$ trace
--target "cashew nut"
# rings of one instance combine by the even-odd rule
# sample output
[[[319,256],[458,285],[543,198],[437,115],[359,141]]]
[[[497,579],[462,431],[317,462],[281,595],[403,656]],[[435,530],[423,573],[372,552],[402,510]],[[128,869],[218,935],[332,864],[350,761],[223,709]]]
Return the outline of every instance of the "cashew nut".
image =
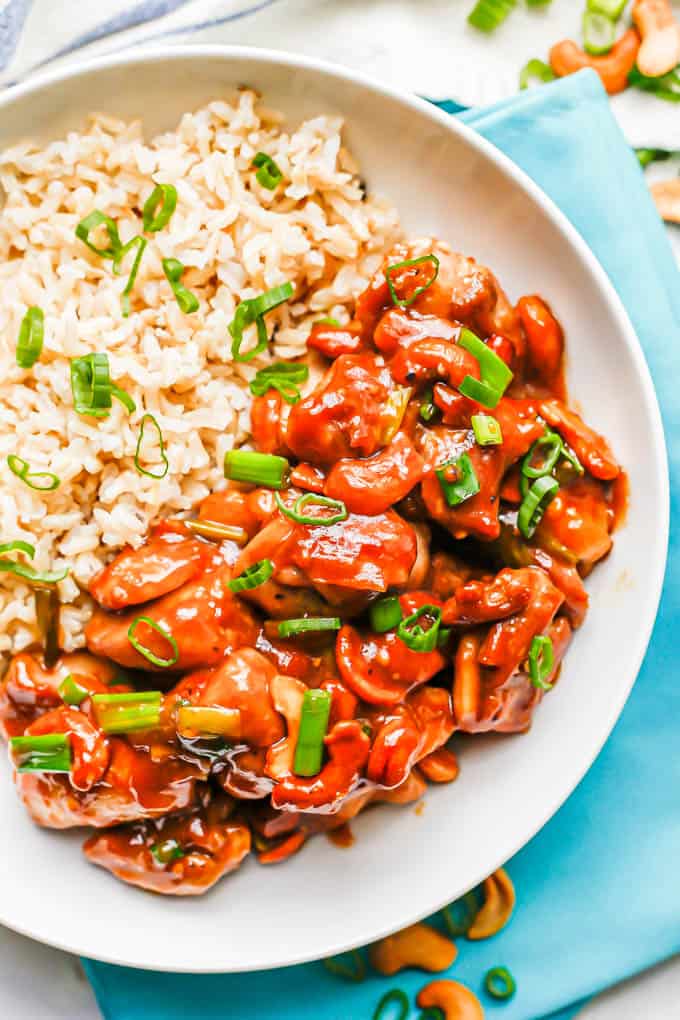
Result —
[[[457,955],[457,948],[453,942],[426,924],[419,923],[410,926],[374,943],[369,950],[369,959],[373,968],[383,975],[390,976],[408,967],[434,972],[444,971],[450,967]]]
[[[652,184],[650,189],[655,203],[661,217],[667,222],[680,223],[680,178],[659,181]]]
[[[439,783],[453,782],[459,774],[459,764],[454,752],[444,747],[434,751],[420,760],[419,767],[424,775],[430,782]]]
[[[549,56],[551,66],[557,76],[562,77],[587,67],[593,68],[599,75],[607,92],[612,95],[627,89],[629,72],[634,68],[640,45],[640,38],[636,30],[631,28],[624,33],[614,45],[609,53],[603,56],[593,56],[586,53],[573,40],[565,40],[552,47]]]
[[[491,937],[503,929],[510,919],[515,905],[515,891],[512,881],[504,869],[500,869],[484,881],[483,888],[485,901],[467,932],[467,938],[471,940],[479,940]]]
[[[670,0],[635,0],[632,11],[632,16],[642,38],[642,43],[637,58],[638,68],[643,74],[652,77],[657,77],[672,71],[680,61],[680,26],[676,20],[672,10]]]
[[[419,991],[416,1001],[418,1006],[422,1009],[436,1007],[442,1010],[445,1020],[484,1020],[484,1012],[480,1002],[470,989],[458,982],[444,979],[433,981]]]

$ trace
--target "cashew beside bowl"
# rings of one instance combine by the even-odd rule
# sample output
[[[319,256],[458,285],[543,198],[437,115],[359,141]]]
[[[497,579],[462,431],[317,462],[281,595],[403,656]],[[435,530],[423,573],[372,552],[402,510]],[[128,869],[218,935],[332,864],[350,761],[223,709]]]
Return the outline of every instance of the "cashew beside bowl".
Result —
[[[437,1007],[442,1010],[445,1020],[484,1020],[484,1011],[477,997],[465,986],[458,982],[444,979],[431,982],[418,992],[416,1001],[418,1006],[423,1009],[431,1007]]]
[[[453,942],[426,924],[419,923],[410,926],[374,943],[369,950],[369,960],[374,969],[384,975],[392,975],[408,967],[416,968],[432,972],[439,972],[448,969],[457,957],[457,948]]]
[[[661,76],[673,70],[680,61],[680,27],[671,8],[670,0],[636,0],[633,6],[632,13],[633,20],[639,31],[642,38],[642,43],[637,58],[638,69],[644,74],[651,77]]]
[[[553,46],[550,51],[549,58],[552,69],[559,78],[565,76],[587,67],[593,68],[599,75],[607,92],[612,95],[624,91],[628,83],[628,75],[635,65],[640,45],[640,38],[636,30],[632,28],[624,33],[614,45],[609,53],[603,56],[589,55],[572,40],[565,40]]]
[[[500,869],[485,880],[483,885],[485,901],[473,922],[467,933],[467,938],[471,940],[479,940],[491,937],[503,929],[510,919],[515,905],[515,891],[512,881],[504,869]]]

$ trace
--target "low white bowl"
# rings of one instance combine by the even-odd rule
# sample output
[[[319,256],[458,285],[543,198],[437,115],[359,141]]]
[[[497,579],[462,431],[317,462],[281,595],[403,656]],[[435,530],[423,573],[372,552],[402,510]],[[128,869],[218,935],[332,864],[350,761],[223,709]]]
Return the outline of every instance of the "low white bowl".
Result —
[[[611,284],[584,242],[550,200],[503,155],[469,129],[421,100],[394,92],[358,74],[304,58],[266,51],[215,47],[173,47],[108,59],[53,73],[6,93],[0,100],[0,149],[25,136],[52,138],[80,125],[89,111],[100,110],[124,117],[144,117],[147,132],[173,127],[181,114],[246,82],[294,119],[334,111],[346,117],[348,144],[360,160],[368,186],[393,200],[409,233],[436,235],[492,267],[513,299],[537,290],[554,306],[567,332],[569,388],[590,422],[609,437],[630,476],[631,507],[612,554],[591,578],[592,612],[569,651],[559,688],[542,703],[530,733],[515,738],[479,738],[466,742],[460,779],[454,785],[428,791],[422,814],[410,807],[373,809],[355,822],[356,845],[341,851],[319,837],[281,868],[262,869],[252,860],[204,898],[179,900],[143,894],[86,863],[79,850],[83,833],[54,833],[33,827],[14,794],[8,765],[3,762],[0,789],[4,863],[0,871],[0,922],[35,939],[88,956],[129,966],[191,972],[237,971],[286,965],[325,956],[375,939],[424,916],[466,891],[503,863],[542,827],[580,781],[611,731],[633,683],[649,639],[662,584],[668,529],[668,484],[663,432],[652,383],[633,329]]]

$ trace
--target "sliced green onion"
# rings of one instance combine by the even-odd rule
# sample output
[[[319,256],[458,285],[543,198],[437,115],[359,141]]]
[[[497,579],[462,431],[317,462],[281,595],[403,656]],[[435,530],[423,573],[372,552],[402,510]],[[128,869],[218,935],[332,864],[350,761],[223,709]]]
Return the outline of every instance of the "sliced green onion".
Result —
[[[66,773],[70,772],[71,766],[71,754],[69,734],[50,733],[52,734],[16,736],[10,739],[10,745],[17,764],[17,771],[21,773],[25,772]]]
[[[75,410],[79,414],[100,418],[107,417],[114,397],[122,403],[131,414],[136,408],[134,400],[123,390],[113,384],[110,379],[108,355],[104,353],[94,353],[73,359],[70,364],[71,384]]]
[[[628,85],[650,92],[660,99],[671,102],[680,102],[680,73],[677,69],[659,77],[651,77],[643,75],[635,66],[628,75]]]
[[[420,1013],[417,1020],[446,1020],[442,1009],[438,1007],[428,1007]]]
[[[29,566],[13,560],[0,559],[0,572],[9,573],[33,583],[38,584],[53,585],[65,579],[69,572],[66,567],[62,571],[40,572]],[[15,540],[0,545],[0,554],[17,551],[24,553],[32,559],[35,554],[35,547],[31,544],[22,540]]]
[[[172,289],[178,305],[184,314],[191,314],[197,311],[200,307],[198,298],[188,289],[182,284],[181,279],[184,272],[185,268],[179,260],[172,258],[163,258],[162,263],[163,271]]]
[[[533,686],[543,690],[552,690],[553,684],[547,682],[547,678],[551,675],[554,665],[554,653],[552,641],[549,637],[542,635],[533,637],[528,657],[530,679]]]
[[[516,6],[516,0],[478,0],[467,19],[468,23],[479,30],[490,33],[499,27]]]
[[[342,328],[342,325],[338,319],[329,316],[321,319],[315,320],[314,325],[327,325],[333,328]]]
[[[602,14],[608,17],[613,21],[617,21],[621,16],[628,0],[587,0],[586,6],[588,11]]]
[[[142,211],[143,227],[146,232],[157,232],[167,225],[176,209],[177,201],[177,192],[175,186],[168,184],[157,184],[145,202]]]
[[[281,621],[278,625],[278,633],[281,638],[287,638],[306,633],[314,633],[336,631],[340,629],[342,625],[342,621],[338,617],[332,618],[323,618],[308,617],[304,618],[292,619]]]
[[[655,149],[638,148],[634,151],[643,170],[652,163],[669,159],[673,153],[667,150]]]
[[[68,674],[61,683],[58,688],[58,693],[64,703],[73,706],[79,706],[84,700],[90,696],[89,690],[76,682],[71,674]]]
[[[471,415],[471,422],[475,436],[476,442],[481,446],[500,445],[503,441],[502,431],[499,422],[492,416],[484,414]]]
[[[465,349],[475,357],[479,366],[481,381],[469,375],[464,378],[458,389],[465,396],[492,409],[496,406],[513,377],[513,373],[502,359],[470,330],[463,328],[458,341],[459,345]]]
[[[16,349],[16,364],[23,369],[30,369],[39,358],[42,351],[44,339],[44,312],[37,306],[30,306],[26,312],[22,320],[19,331]]]
[[[290,281],[276,287],[257,297],[242,302],[237,306],[234,317],[228,328],[232,339],[231,353],[234,360],[238,362],[249,362],[258,354],[263,352],[267,348],[268,338],[264,318],[266,314],[290,299],[294,293],[294,286]],[[257,328],[258,342],[255,348],[245,354],[241,353],[240,348],[243,341],[243,331],[254,323]]]
[[[484,979],[484,986],[488,994],[493,998],[501,1001],[510,999],[516,993],[516,983],[514,978],[510,972],[506,967],[496,966],[487,972]]]
[[[377,633],[384,633],[396,627],[401,622],[403,615],[398,596],[388,596],[377,601],[372,604],[369,610],[369,618],[371,630]]]
[[[406,307],[410,305],[425,291],[434,283],[437,278],[440,264],[438,257],[431,253],[420,257],[400,262],[387,267],[385,274],[393,304],[397,307]],[[393,278],[395,271],[414,268],[431,262],[433,268],[431,276],[424,285],[416,287],[412,295],[407,299],[400,299],[396,291]]]
[[[94,211],[80,221],[75,230],[76,235],[89,249],[102,258],[109,259],[117,263],[121,260],[123,253],[123,247],[116,224],[110,217],[98,210]],[[104,226],[109,238],[109,245],[105,247],[99,247],[90,240],[90,234],[100,226]]]
[[[158,725],[160,721],[162,695],[160,691],[146,691],[115,694],[100,693],[92,695],[92,701],[98,724],[106,734],[120,734],[149,729]]]
[[[476,494],[480,491],[480,485],[470,458],[467,454],[462,454],[459,458],[446,463],[434,471],[438,479],[448,506],[452,508],[459,505]]]
[[[314,525],[332,525],[346,520],[349,516],[346,506],[344,502],[311,492],[299,496],[292,508],[287,506],[276,492],[275,499],[280,510],[285,516],[299,524]],[[324,509],[335,510],[335,513],[317,516],[304,514],[304,509],[310,505]]]
[[[179,660],[179,652],[177,643],[173,635],[158,623],[147,616],[142,615],[134,619],[128,630],[128,640],[134,649],[151,663],[161,668],[169,668]],[[172,656],[167,658],[159,657],[140,642],[136,636],[137,628],[142,622],[164,638],[170,646],[172,651]]]
[[[286,458],[271,454],[267,454],[253,451],[231,450],[226,453],[224,461],[224,474],[227,479],[254,484],[273,489],[281,489],[285,487],[290,465]]]
[[[322,768],[324,740],[327,729],[332,698],[329,692],[321,689],[309,689],[304,694],[301,712],[299,730],[295,753],[293,770],[296,775],[309,777],[317,775]]]
[[[34,591],[34,598],[36,619],[42,642],[44,663],[48,669],[52,668],[58,660],[60,655],[59,640],[60,609],[61,605],[58,593],[54,586],[44,587],[37,586]]]
[[[431,388],[428,388],[423,395],[423,399],[419,408],[419,418],[426,423],[428,423],[432,421],[438,413],[439,410],[433,401],[433,392]]]
[[[554,431],[546,429],[543,435],[536,440],[523,460],[521,469],[524,476],[533,479],[539,478],[552,472],[563,450],[563,443],[561,437]],[[538,465],[534,465],[534,458],[541,450],[543,458]]]
[[[11,552],[20,552],[25,553],[31,560],[35,555],[35,546],[23,540],[14,540],[6,543],[0,544],[0,554]]]
[[[410,1009],[410,1005],[408,995],[401,989],[395,988],[386,992],[379,1001],[373,1014],[372,1020],[408,1020]],[[396,1016],[392,1006],[397,1006],[399,1011]]]
[[[401,621],[397,628],[397,635],[410,650],[418,652],[431,652],[436,649],[441,620],[441,608],[428,604],[423,606]],[[419,621],[426,617],[429,621],[429,626],[423,628]]]
[[[239,739],[241,735],[241,710],[220,706],[205,706],[183,705],[178,708],[177,719],[177,728],[180,735],[192,739],[197,736],[208,737],[220,737],[228,739]]]
[[[292,405],[300,401],[300,390],[296,384],[307,380],[309,373],[308,366],[300,363],[279,362],[258,371],[255,377],[250,383],[250,389],[254,396],[263,396],[270,388],[278,391],[286,402]]]
[[[359,951],[355,949],[334,957],[329,958],[322,960],[322,964],[329,973],[342,978],[346,980],[358,983],[362,982],[366,976],[366,965],[363,957]],[[348,963],[344,961],[348,959]]]
[[[518,513],[517,524],[522,535],[526,538],[531,538],[542,518],[547,506],[556,494],[559,488],[559,482],[547,474],[535,480],[524,497]]]
[[[130,313],[130,294],[133,288],[137,275],[139,267],[147,242],[140,234],[133,238],[124,246],[122,254],[123,255],[136,246],[137,252],[130,271],[127,282],[121,296],[121,307],[123,316],[128,317]]]
[[[526,0],[527,7],[531,8],[534,7],[542,7],[549,6],[552,2],[552,0]]]
[[[30,466],[29,462],[13,454],[7,457],[7,463],[12,473],[22,481],[30,488],[36,491],[45,492],[53,491],[58,488],[61,483],[60,478],[55,474],[51,472],[32,472]]]
[[[165,865],[181,859],[186,856],[176,839],[166,839],[160,843],[154,844],[151,848],[151,852],[155,859],[161,864]]]
[[[523,90],[530,88],[535,84],[545,84],[554,81],[556,76],[550,65],[539,59],[535,58],[528,61],[524,66],[520,72],[519,81],[520,89]]]
[[[563,442],[561,453],[562,458],[568,462],[571,466],[578,476],[582,476],[584,473],[584,469],[577,455]]]
[[[441,912],[448,934],[455,938],[466,935],[479,911],[479,900],[473,889],[467,893],[460,899],[443,908]]]
[[[143,416],[141,420],[134,458],[135,469],[141,474],[157,480],[164,478],[167,474],[169,469],[169,464],[165,449],[165,445],[161,429],[155,417],[151,414],[147,412]],[[159,471],[154,471],[143,468],[140,462],[140,453],[147,421],[151,422],[155,428],[159,445],[159,454],[162,464],[162,469]]]
[[[233,541],[240,545],[246,544],[248,537],[248,533],[241,527],[204,520],[187,520],[182,522],[192,532],[206,538],[213,539]]]
[[[267,581],[272,575],[275,567],[270,559],[264,559],[251,565],[241,574],[229,581],[228,586],[233,593],[237,593],[241,591],[253,590]]]
[[[252,165],[257,168],[256,179],[263,187],[269,190],[275,190],[283,177],[282,172],[272,157],[263,152],[258,152],[252,161]]]
[[[603,55],[609,53],[615,41],[616,35],[616,26],[614,21],[606,15],[587,10],[583,13],[582,27],[585,51],[592,55]]]

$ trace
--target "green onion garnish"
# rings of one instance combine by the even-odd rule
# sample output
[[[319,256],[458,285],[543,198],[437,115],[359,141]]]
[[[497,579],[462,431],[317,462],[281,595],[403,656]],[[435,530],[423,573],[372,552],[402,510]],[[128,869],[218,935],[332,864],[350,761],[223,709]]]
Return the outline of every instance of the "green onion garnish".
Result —
[[[550,690],[554,685],[546,681],[551,674],[554,666],[554,654],[552,640],[546,636],[540,635],[533,638],[528,656],[529,670],[531,682],[534,687],[544,690]]]
[[[177,206],[177,192],[175,186],[168,184],[157,184],[143,205],[142,213],[143,227],[146,232],[157,232],[167,225]]]
[[[131,414],[136,408],[134,400],[123,390],[113,384],[110,379],[108,355],[104,353],[94,353],[73,359],[70,364],[71,384],[75,411],[79,414],[100,418],[107,417],[114,397],[120,401]]]
[[[522,461],[522,474],[528,478],[535,479],[551,473],[557,462],[562,452],[563,445],[561,436],[547,428],[543,435],[533,443],[528,453]],[[534,461],[537,454],[543,450],[541,461],[536,465]]]
[[[264,317],[269,312],[284,303],[293,296],[294,286],[290,281],[276,287],[257,297],[243,301],[237,306],[234,317],[228,328],[232,339],[231,353],[234,360],[238,362],[248,362],[266,349],[268,340]],[[257,329],[258,342],[255,348],[243,355],[240,351],[244,330],[255,323]]]
[[[69,572],[66,567],[62,571],[46,572],[40,572],[22,563],[12,560],[0,559],[0,572],[9,573],[33,583],[49,585],[55,584],[65,579]],[[35,547],[31,544],[22,540],[16,540],[6,543],[0,544],[0,554],[11,552],[22,552],[32,559],[35,555]]]
[[[266,454],[254,451],[232,450],[226,453],[224,461],[224,474],[227,479],[254,484],[273,489],[281,489],[285,486],[290,465],[286,458],[271,454]]]
[[[369,618],[371,630],[377,633],[384,633],[394,628],[401,622],[403,615],[398,596],[388,596],[377,601],[372,604],[369,610]]]
[[[137,252],[126,284],[121,296],[121,307],[123,316],[128,317],[130,313],[130,294],[134,285],[143,253],[148,242],[141,235],[137,235],[128,242],[125,246],[122,253],[123,255],[136,246]],[[116,268],[116,263],[114,263],[114,272]]]
[[[339,320],[333,317],[329,316],[314,321],[313,325],[325,325],[329,326],[333,328],[342,328],[342,325]]]
[[[434,471],[438,479],[448,506],[453,508],[480,492],[480,485],[470,458],[467,454],[462,454],[458,459],[446,463]]]
[[[516,0],[478,0],[467,19],[468,23],[479,30],[490,33],[500,26],[516,6]]]
[[[449,935],[455,938],[466,935],[479,911],[480,905],[476,893],[472,889],[461,898],[448,905],[441,910],[442,916]]]
[[[257,181],[265,188],[269,190],[275,190],[283,177],[281,170],[271,156],[263,152],[258,152],[252,161],[252,165],[257,168],[256,177]]]
[[[177,728],[179,733],[186,738],[192,739],[197,736],[208,737],[220,737],[228,739],[238,739],[241,734],[241,710],[219,706],[203,706],[183,705],[178,709],[177,718]]]
[[[556,76],[550,65],[539,59],[535,58],[528,61],[526,65],[521,70],[519,78],[520,89],[523,90],[528,88],[535,84],[543,84],[551,82],[555,80]]]
[[[76,682],[71,674],[68,674],[61,683],[58,688],[59,695],[65,704],[73,706],[78,706],[91,694],[88,690]]]
[[[382,996],[377,1005],[371,1020],[404,1020],[408,1020],[410,1012],[410,1005],[408,995],[401,989],[395,988],[388,991]],[[392,1006],[398,1006],[399,1013],[395,1014]]]
[[[438,413],[439,410],[433,401],[433,392],[431,388],[428,388],[423,395],[423,399],[419,407],[419,418],[426,423],[428,423],[432,421]]]
[[[162,263],[163,271],[172,289],[178,305],[183,313],[188,314],[196,312],[199,307],[199,301],[197,297],[181,283],[181,279],[185,268],[179,260],[172,258],[163,258]]]
[[[161,429],[155,417],[151,414],[147,412],[143,416],[141,420],[134,458],[135,469],[141,474],[157,480],[164,478],[167,474],[169,469],[169,464],[165,449],[165,445]],[[152,471],[142,467],[140,460],[140,453],[147,421],[150,421],[156,431],[159,447],[159,454],[162,464],[161,470]]]
[[[671,102],[680,102],[680,73],[677,69],[659,77],[651,77],[643,75],[635,66],[628,76],[628,85],[650,92],[660,99]]]
[[[586,6],[587,10],[603,14],[616,22],[621,16],[628,0],[587,0]]]
[[[161,864],[165,865],[181,859],[186,855],[175,839],[166,839],[160,843],[154,844],[151,848],[151,852],[155,859]]]
[[[441,608],[428,604],[423,606],[401,621],[397,628],[397,635],[404,644],[413,651],[420,652],[431,652],[436,649],[441,620]],[[424,629],[419,621],[425,618],[429,621],[429,625]]]
[[[51,472],[32,472],[30,466],[29,462],[13,454],[7,457],[7,463],[12,473],[26,484],[27,486],[36,491],[46,492],[53,491],[58,488],[61,482],[59,477],[55,474]]]
[[[300,363],[279,362],[258,371],[255,377],[250,383],[250,389],[254,396],[263,396],[270,388],[278,391],[287,403],[292,405],[300,401],[300,390],[296,384],[307,380],[309,373],[308,366]]]
[[[329,958],[322,960],[322,964],[329,973],[342,978],[346,980],[358,983],[362,982],[366,976],[366,965],[360,951],[355,949],[334,957]]]
[[[610,51],[615,41],[616,35],[616,26],[614,21],[606,15],[587,10],[583,13],[582,27],[585,51],[592,55],[604,55]]]
[[[499,1000],[509,1000],[516,993],[516,982],[509,970],[505,967],[497,966],[487,972],[484,979],[484,986],[488,994],[493,998]]]
[[[16,349],[16,364],[23,369],[30,369],[39,358],[42,351],[44,339],[44,312],[37,306],[30,306],[26,312],[22,320],[19,331]]]
[[[298,737],[295,753],[293,771],[298,776],[314,776],[320,772],[323,759],[323,742],[326,734],[331,704],[331,694],[327,691],[319,689],[310,689],[305,692],[303,699]]]
[[[272,575],[275,567],[270,559],[264,559],[251,565],[241,574],[229,581],[228,586],[233,593],[254,589],[266,582]]]
[[[638,148],[634,151],[643,170],[652,163],[669,159],[673,153],[667,150],[655,149]]]
[[[300,634],[326,632],[339,630],[343,624],[340,618],[307,617],[305,618],[291,619],[282,621],[278,624],[278,633],[281,638],[289,638]]]
[[[64,773],[70,772],[71,766],[71,755],[69,734],[50,733],[52,734],[18,736],[11,738],[10,743],[11,749],[17,761],[17,771],[21,773],[33,771],[39,772]]]
[[[186,520],[182,523],[192,532],[206,538],[213,539],[233,541],[240,545],[244,545],[248,539],[248,533],[241,527],[204,520]]]
[[[128,640],[134,649],[151,663],[161,668],[169,668],[179,660],[179,652],[177,642],[172,634],[159,624],[147,616],[137,616],[128,629]],[[166,658],[159,657],[140,642],[136,636],[137,628],[142,622],[161,636],[169,643],[173,656]]]
[[[298,497],[292,508],[287,506],[276,492],[275,499],[280,510],[285,516],[299,524],[312,525],[332,525],[346,520],[349,516],[345,503],[342,501],[323,496],[312,492],[308,492]],[[337,511],[335,513],[316,515],[303,514],[304,509],[308,506]]]
[[[92,701],[96,717],[100,727],[106,734],[123,734],[152,728],[160,723],[160,717],[162,696],[160,691],[146,691],[115,694],[93,694]]]
[[[467,374],[458,388],[463,395],[483,405],[492,409],[496,406],[513,377],[513,373],[499,356],[481,340],[467,328],[462,328],[458,343],[475,357],[479,365],[481,381]]]
[[[548,475],[544,475],[535,480],[526,493],[520,506],[517,519],[517,525],[522,535],[528,539],[532,537],[545,512],[547,506],[556,494],[559,488],[559,482],[554,478]]]
[[[384,271],[393,304],[397,307],[406,307],[410,305],[425,291],[434,283],[438,275],[440,263],[438,258],[433,254],[428,254],[417,258],[406,260],[390,266]],[[430,278],[423,285],[416,287],[411,296],[406,299],[400,299],[396,291],[392,276],[397,270],[411,269],[428,263],[433,266]],[[418,272],[416,268],[416,279]]]
[[[471,422],[477,443],[481,446],[500,445],[503,441],[501,426],[497,420],[492,416],[484,414],[471,415]]]
[[[123,247],[115,221],[99,210],[95,210],[77,224],[75,232],[77,237],[92,251],[100,257],[119,263],[123,256]],[[105,227],[109,240],[109,245],[105,247],[96,246],[90,239],[90,234],[101,225]]]

